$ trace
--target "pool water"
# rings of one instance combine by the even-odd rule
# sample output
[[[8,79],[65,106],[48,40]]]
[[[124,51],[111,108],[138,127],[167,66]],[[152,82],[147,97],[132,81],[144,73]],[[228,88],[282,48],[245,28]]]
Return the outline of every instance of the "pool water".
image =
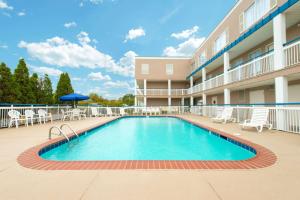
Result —
[[[108,160],[245,160],[254,157],[254,153],[248,150],[210,133],[206,130],[178,118],[166,117],[126,117],[114,121],[90,131],[79,138],[52,149],[42,154],[41,157],[48,160],[69,161],[75,161]]]

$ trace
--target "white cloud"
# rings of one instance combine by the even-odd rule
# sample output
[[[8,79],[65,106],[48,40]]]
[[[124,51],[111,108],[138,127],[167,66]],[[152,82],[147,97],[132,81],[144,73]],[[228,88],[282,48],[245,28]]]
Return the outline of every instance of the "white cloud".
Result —
[[[48,67],[45,67],[41,66],[43,67],[30,66],[30,67],[34,73],[35,72],[41,74],[48,74],[50,76],[58,76],[62,73],[64,73],[60,70]]]
[[[100,72],[95,73],[93,72],[91,73],[87,76],[93,80],[98,81],[110,81],[111,79],[112,78],[108,75],[104,75]]]
[[[64,26],[66,28],[72,28],[77,26],[76,22],[72,21],[72,22],[65,23]]]
[[[5,1],[1,0],[0,1],[0,9],[13,10],[14,8],[13,7],[8,5]]]
[[[114,81],[116,82],[112,81],[107,81],[109,82],[105,82],[104,85],[106,88],[118,88],[129,89],[130,87],[129,83],[125,81]]]
[[[199,28],[198,26],[195,26],[190,29],[184,30],[181,32],[177,33],[173,33],[172,32],[171,37],[173,37],[177,39],[185,39],[189,38],[197,32],[198,32]]]
[[[85,3],[89,3],[95,5],[99,5],[103,3],[104,3],[105,0],[82,0],[79,5],[81,7],[83,7]],[[109,0],[110,2],[114,2],[116,0]]]
[[[204,37],[198,38],[194,37],[192,37],[175,47],[173,46],[166,47],[163,52],[163,55],[166,56],[191,56],[194,51],[202,44],[205,39]]]
[[[77,35],[77,38],[82,45],[83,45],[87,44],[91,42],[91,38],[90,40],[88,33],[83,31],[81,32]]]
[[[93,69],[100,68],[104,69],[109,72],[123,76],[134,76],[134,57],[138,55],[135,52],[131,51],[126,52],[122,58],[118,61],[116,61],[109,55],[101,52],[96,49],[96,47],[93,47],[89,44],[90,40],[87,33],[82,32],[77,36],[80,44],[73,43],[60,37],[54,37],[47,40],[43,42],[34,42],[30,43],[25,41],[19,41],[18,47],[26,49],[28,53],[31,57],[39,60],[46,64],[59,66],[63,67],[67,67],[78,68],[83,67]]]
[[[135,39],[139,37],[145,36],[146,34],[145,30],[141,27],[138,28],[129,30],[126,36],[124,41],[125,43],[129,40],[131,40]]]
[[[3,44],[2,46],[0,43],[0,48],[7,49],[8,47],[8,46]]]
[[[80,81],[85,80],[79,77],[74,77],[70,79],[74,80],[72,81]]]
[[[21,17],[26,15],[27,14],[23,11],[16,14]]]

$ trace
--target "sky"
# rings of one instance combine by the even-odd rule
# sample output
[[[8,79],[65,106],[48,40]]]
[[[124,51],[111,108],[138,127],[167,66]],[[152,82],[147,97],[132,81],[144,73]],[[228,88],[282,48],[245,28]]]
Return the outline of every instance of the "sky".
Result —
[[[134,56],[191,56],[195,51],[235,4],[236,0],[128,0],[0,0],[0,62],[5,62],[13,71],[21,57],[25,59],[31,74],[35,72],[42,76],[46,73],[50,76],[55,90],[59,75],[63,72],[69,72],[75,92],[83,94],[94,92],[106,98],[111,99],[119,98],[125,94],[134,92]]]

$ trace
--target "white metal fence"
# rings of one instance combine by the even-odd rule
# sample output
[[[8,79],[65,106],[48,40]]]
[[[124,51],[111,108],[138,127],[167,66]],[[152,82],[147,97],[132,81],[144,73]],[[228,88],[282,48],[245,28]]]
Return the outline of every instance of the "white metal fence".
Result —
[[[288,67],[298,64],[300,64],[300,40],[298,41],[290,44],[284,47],[285,58],[285,62],[287,68]]]
[[[67,110],[71,108],[70,106],[10,106],[8,107],[0,107],[0,128],[7,127],[8,127],[9,119],[8,112],[11,110],[16,110],[22,114],[20,115],[24,115],[25,114],[25,110],[31,110],[35,113],[38,113],[38,109],[42,109],[47,111],[47,113],[51,113],[52,115],[53,120],[57,120],[61,119],[61,110]],[[36,121],[37,123],[37,120]]]
[[[278,130],[295,133],[300,133],[300,106],[293,105],[291,106],[258,106],[238,106],[236,105],[231,107],[233,107],[233,111],[232,118],[234,118],[236,123],[239,123],[251,118],[252,113],[254,108],[264,108],[269,110],[268,122],[273,125],[273,129]],[[112,111],[113,115],[120,115],[120,110],[124,108],[126,115],[158,115],[181,114],[194,114],[209,117],[211,118],[216,116],[218,112],[219,112],[225,108],[225,106],[215,106],[209,105],[211,106],[171,106],[149,107],[109,107]],[[9,119],[7,114],[9,110],[13,109],[18,111],[22,114],[24,114],[25,110],[33,110],[36,114],[39,109],[43,109],[52,114],[54,120],[60,120],[62,116],[61,111],[62,109],[67,110],[72,107],[66,106],[41,106],[37,107],[33,106],[17,107],[12,106],[10,107],[0,107],[0,120],[1,128],[8,127]],[[107,115],[107,107],[93,106],[77,106],[81,109],[86,111],[87,116],[91,116],[91,108],[95,107],[100,115]]]
[[[236,123],[240,123],[247,119],[251,119],[252,112],[256,108],[264,108],[269,110],[268,122],[272,125],[273,129],[283,131],[296,133],[300,133],[300,107],[294,106],[290,107],[286,106],[272,106],[268,107],[260,106],[233,106],[233,111],[232,118],[234,118]],[[193,106],[191,109],[191,113],[212,118],[217,116],[217,113],[225,108],[225,106]]]

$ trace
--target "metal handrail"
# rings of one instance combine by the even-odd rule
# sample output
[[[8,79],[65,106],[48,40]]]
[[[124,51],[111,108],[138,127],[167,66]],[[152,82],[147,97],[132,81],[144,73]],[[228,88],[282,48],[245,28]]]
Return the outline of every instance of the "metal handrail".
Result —
[[[77,136],[78,138],[79,136],[75,131],[70,125],[70,124],[65,123],[60,126],[61,131],[63,127],[66,126],[73,132],[73,134]]]
[[[69,141],[70,141],[68,137],[60,128],[56,126],[52,126],[49,130],[49,139],[51,139],[51,136],[52,132],[51,132],[54,128],[58,130],[60,134],[61,135],[62,135]]]

